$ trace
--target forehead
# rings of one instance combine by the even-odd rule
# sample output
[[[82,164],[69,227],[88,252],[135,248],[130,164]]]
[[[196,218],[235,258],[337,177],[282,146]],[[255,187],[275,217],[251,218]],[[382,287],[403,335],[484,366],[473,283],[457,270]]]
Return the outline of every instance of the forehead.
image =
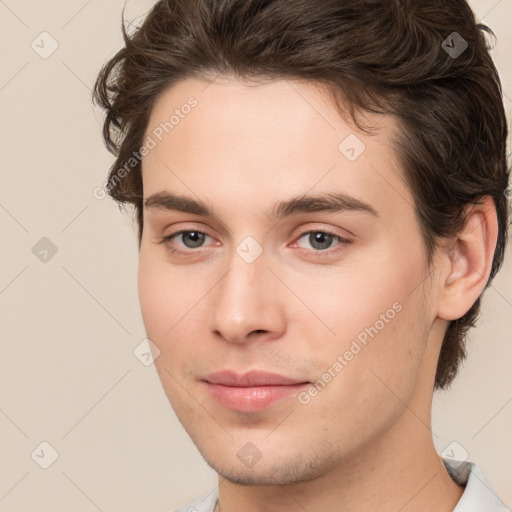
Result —
[[[336,143],[341,131],[358,132],[357,128],[351,123],[347,125],[320,84],[289,79],[242,81],[224,76],[220,76],[211,81],[192,78],[185,79],[163,91],[157,98],[152,110],[146,133],[150,133],[152,129],[162,123],[168,122],[173,113],[178,112],[180,116],[172,121],[172,132],[183,131],[177,129],[188,116],[195,120],[196,129],[210,128],[214,123],[218,131],[222,130],[241,139],[245,134],[260,135],[256,142],[268,139],[270,134],[286,127],[286,132],[281,133],[280,141],[306,136],[308,140],[325,139],[325,135],[330,135],[325,143]],[[361,112],[360,117],[372,127],[377,127],[375,139],[388,142],[398,127],[394,118],[389,115],[378,115]],[[190,110],[187,105],[192,97],[198,104]],[[200,132],[199,136],[208,138],[208,133]],[[244,144],[248,145],[252,141],[243,139]],[[314,132],[318,133],[320,137],[314,137]],[[180,110],[186,111],[184,115]]]
[[[144,197],[162,190],[177,189],[182,192],[212,199],[246,195],[245,206],[253,191],[258,191],[257,204],[263,198],[273,196],[277,199],[310,192],[324,192],[334,188],[371,201],[383,202],[384,196],[396,199],[385,207],[396,210],[397,200],[408,203],[403,207],[410,208],[412,199],[403,181],[403,175],[391,145],[393,136],[398,127],[392,116],[363,115],[363,122],[378,128],[372,136],[363,134],[341,117],[324,91],[314,84],[287,80],[276,80],[264,82],[245,82],[223,77],[212,81],[187,79],[164,91],[154,105],[146,131],[146,137],[152,137],[157,145],[143,158]]]

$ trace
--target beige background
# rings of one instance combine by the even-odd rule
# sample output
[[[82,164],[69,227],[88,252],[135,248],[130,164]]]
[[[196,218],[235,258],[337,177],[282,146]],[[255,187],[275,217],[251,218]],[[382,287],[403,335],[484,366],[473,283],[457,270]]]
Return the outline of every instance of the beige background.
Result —
[[[215,474],[206,466],[176,419],[161,388],[153,366],[144,366],[132,353],[145,337],[138,302],[136,283],[137,253],[135,234],[129,214],[122,215],[110,199],[95,200],[92,189],[102,185],[113,158],[103,147],[101,137],[102,114],[90,103],[90,91],[100,67],[122,44],[120,29],[122,0],[56,0],[51,3],[32,0],[0,0],[0,94],[2,155],[0,201],[0,323],[1,327],[0,392],[0,511],[124,511],[169,511],[215,485]],[[440,453],[454,441],[477,463],[503,500],[512,505],[512,395],[510,330],[512,326],[512,259],[509,248],[507,264],[484,299],[483,317],[469,344],[469,360],[451,390],[435,397],[433,438]],[[512,109],[512,30],[512,0],[472,1],[476,14],[496,32],[499,41],[493,53],[502,77],[509,116]],[[142,16],[155,1],[127,0],[126,16],[130,21]],[[45,236],[58,248],[45,264],[31,250]],[[58,44],[58,49],[45,60],[31,47],[33,41],[39,52],[50,49],[51,39],[41,32],[47,31]],[[38,465],[50,460],[51,449],[39,446],[45,440],[58,452],[58,458],[45,470]]]

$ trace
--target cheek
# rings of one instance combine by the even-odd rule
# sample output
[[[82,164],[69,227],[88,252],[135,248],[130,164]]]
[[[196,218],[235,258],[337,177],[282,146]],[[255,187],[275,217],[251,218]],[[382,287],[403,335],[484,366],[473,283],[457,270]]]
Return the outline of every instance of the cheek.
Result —
[[[161,336],[162,322],[165,318],[163,312],[171,310],[173,304],[169,304],[169,297],[165,292],[167,286],[158,270],[158,264],[153,261],[141,251],[139,259],[138,276],[138,290],[142,316],[148,337],[154,341]]]
[[[193,339],[193,333],[188,332],[187,314],[197,301],[186,284],[182,284],[178,272],[172,272],[171,268],[141,249],[138,271],[138,289],[141,311],[147,337],[157,346],[160,352],[154,361],[155,368],[169,400],[173,408],[184,411],[191,409],[189,397],[181,387],[183,369],[191,358],[193,346],[187,340]]]
[[[382,248],[378,257],[373,258],[369,257],[355,265],[331,270],[328,275],[318,274],[310,279],[304,279],[298,295],[307,298],[307,304],[321,321],[316,323],[316,336],[311,336],[315,330],[302,338],[318,339],[319,334],[323,334],[326,342],[319,349],[327,351],[348,349],[352,340],[359,339],[362,343],[376,339],[387,339],[388,346],[398,343],[397,335],[401,325],[407,324],[406,330],[416,326],[407,322],[409,318],[417,318],[423,291],[421,285],[425,276],[425,270],[415,260],[414,254],[409,260],[399,253]]]
[[[413,321],[415,306],[414,301],[410,300],[403,304],[401,309],[383,328],[380,323],[375,326],[375,315],[371,316],[372,320],[361,330],[358,326],[352,328],[365,336],[340,336],[337,343],[321,353],[316,352],[319,359],[316,386],[319,390],[309,401],[305,396],[301,403],[305,403],[304,412],[311,421],[324,425],[344,444],[350,436],[348,445],[355,445],[378,435],[393,424],[413,397],[420,373],[425,333],[417,321]],[[343,326],[340,322],[339,329],[342,333]],[[357,323],[363,322],[358,318]]]
[[[174,373],[179,368],[181,373],[189,361],[197,357],[197,343],[198,337],[205,338],[198,331],[198,326],[204,326],[204,301],[200,300],[205,297],[212,284],[205,281],[194,279],[194,275],[183,267],[174,268],[162,257],[148,251],[142,250],[139,258],[138,277],[138,289],[141,311],[147,336],[160,349],[160,356],[154,361],[157,368],[162,365]]]
[[[307,352],[315,355],[318,378],[329,380],[329,371],[337,376],[331,380],[336,384],[327,384],[335,393],[322,393],[335,406],[343,402],[356,409],[369,404],[376,410],[390,405],[389,400],[393,400],[393,392],[405,399],[414,390],[426,344],[429,328],[424,310],[425,277],[426,271],[422,264],[422,254],[412,246],[408,254],[398,251],[386,255],[373,262],[368,260],[361,271],[347,272],[331,281],[328,294],[326,288],[308,296],[312,298],[311,306],[335,334],[326,332],[322,343],[318,343],[319,335],[313,328],[303,334],[302,338],[308,345]]]
[[[141,311],[147,335],[162,349],[162,343],[164,339],[172,338],[173,330],[179,325],[178,321],[185,313],[184,304],[188,303],[187,296],[190,292],[190,288],[182,285],[176,272],[172,272],[171,268],[152,256],[149,250],[142,249],[139,257],[138,278],[138,289]]]

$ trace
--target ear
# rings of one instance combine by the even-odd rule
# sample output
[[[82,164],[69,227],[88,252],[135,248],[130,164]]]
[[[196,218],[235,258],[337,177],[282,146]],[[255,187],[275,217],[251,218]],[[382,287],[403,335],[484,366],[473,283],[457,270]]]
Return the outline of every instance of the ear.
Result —
[[[457,236],[453,239],[441,251],[441,263],[444,269],[441,276],[438,306],[438,317],[448,321],[460,318],[468,311],[483,291],[490,274],[498,235],[498,222],[494,202],[490,196],[485,196],[479,205],[469,205],[466,209],[467,217],[464,226]]]

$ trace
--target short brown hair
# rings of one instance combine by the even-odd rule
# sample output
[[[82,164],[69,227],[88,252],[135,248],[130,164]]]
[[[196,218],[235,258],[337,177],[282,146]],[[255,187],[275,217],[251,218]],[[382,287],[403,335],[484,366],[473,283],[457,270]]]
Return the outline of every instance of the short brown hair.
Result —
[[[108,194],[120,204],[134,205],[139,231],[139,247],[143,228],[143,199],[141,167],[139,162],[120,179],[117,172],[141,146],[151,111],[159,95],[182,79],[223,74],[242,79],[288,79],[303,80],[325,86],[340,114],[346,118],[348,112],[359,129],[369,134],[372,130],[358,122],[357,112],[366,112],[395,115],[401,129],[393,143],[415,201],[415,210],[430,265],[439,238],[456,236],[463,226],[465,206],[478,203],[485,195],[493,198],[497,213],[499,233],[487,289],[503,262],[510,212],[505,190],[508,186],[507,125],[499,76],[491,58],[486,33],[496,36],[485,24],[478,23],[466,0],[436,0],[421,2],[414,0],[161,0],[151,9],[141,26],[130,33],[125,29],[124,10],[121,23],[125,46],[102,67],[93,89],[93,100],[106,111],[103,136],[107,149],[117,157],[109,173]],[[450,322],[445,334],[436,372],[435,389],[444,389],[451,383],[466,355],[465,344],[467,331],[474,326],[480,310],[480,296],[464,316]]]

